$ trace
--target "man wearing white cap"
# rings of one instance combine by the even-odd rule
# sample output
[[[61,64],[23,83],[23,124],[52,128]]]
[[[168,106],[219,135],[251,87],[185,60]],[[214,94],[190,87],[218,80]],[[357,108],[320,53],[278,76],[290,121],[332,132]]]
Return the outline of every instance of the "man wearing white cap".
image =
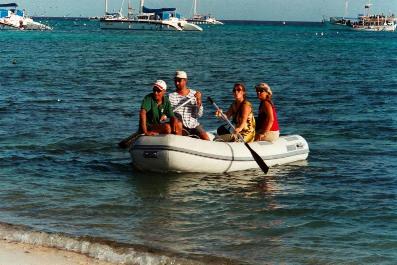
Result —
[[[181,134],[182,128],[190,134],[199,136],[202,140],[209,140],[208,134],[206,132],[197,120],[203,115],[203,109],[201,97],[201,93],[187,87],[187,76],[186,72],[182,71],[176,71],[174,79],[176,89],[174,93],[170,93],[169,97],[171,104],[174,109],[181,105],[187,101],[191,101],[184,106],[179,108],[175,111],[175,115],[178,119],[179,122],[176,123],[175,131],[176,134]]]
[[[171,133],[172,129],[176,127],[176,119],[172,110],[171,104],[168,98],[165,94],[167,87],[166,83],[162,80],[157,80],[153,86],[153,92],[145,96],[141,104],[140,117],[139,132],[146,135],[169,134]],[[170,123],[161,123],[166,116],[170,117]]]

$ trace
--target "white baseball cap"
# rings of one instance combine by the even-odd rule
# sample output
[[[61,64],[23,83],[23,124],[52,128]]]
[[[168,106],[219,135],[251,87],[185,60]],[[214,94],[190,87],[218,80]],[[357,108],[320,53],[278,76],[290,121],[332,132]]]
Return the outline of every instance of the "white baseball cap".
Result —
[[[154,83],[153,87],[156,87],[163,91],[164,90],[168,89],[167,88],[166,82],[162,80],[158,80]]]
[[[176,71],[175,76],[175,78],[186,79],[187,79],[187,75],[185,71]]]

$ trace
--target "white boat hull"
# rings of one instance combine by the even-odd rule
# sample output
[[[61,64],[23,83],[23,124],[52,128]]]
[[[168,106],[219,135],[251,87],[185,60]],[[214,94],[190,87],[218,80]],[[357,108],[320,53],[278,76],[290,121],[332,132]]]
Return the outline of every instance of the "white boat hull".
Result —
[[[187,19],[188,22],[193,24],[200,25],[223,25],[224,23],[220,21],[213,19]]]
[[[1,21],[0,22],[0,29],[3,30],[18,30],[21,28],[14,26],[16,25],[5,23],[7,22]]]
[[[35,21],[28,17],[23,17],[15,15],[11,15],[10,17],[2,18],[0,20],[0,27],[1,29],[20,30],[52,30],[52,28],[48,26]]]
[[[339,23],[335,23],[337,22],[333,23],[328,21],[325,21],[324,23],[327,28],[333,30],[344,30],[351,31],[352,29],[352,27],[348,26],[345,24]]]
[[[48,26],[38,22],[34,21],[31,19],[26,19],[24,27],[27,30],[52,30],[52,28]]]
[[[185,20],[182,20],[178,21],[178,26],[179,26],[185,31],[203,31],[203,29],[199,26],[189,22]]]
[[[161,172],[190,172],[213,173],[219,173],[236,171],[259,168],[256,162],[247,148],[243,143],[234,143],[206,141],[189,137],[172,135],[160,135],[158,136],[141,136],[134,144],[131,148],[130,152],[134,166],[140,170],[144,171]],[[275,143],[265,142],[259,142],[249,143],[250,147],[262,157],[268,166],[280,165],[307,159],[309,152],[309,148],[305,139],[298,135],[280,137]]]
[[[100,28],[103,29],[126,30],[144,30],[167,31],[182,31],[183,29],[174,23],[169,23],[165,21],[146,21],[148,20],[143,21],[130,19],[100,19]]]
[[[166,31],[202,31],[202,28],[198,26],[188,22],[184,20],[146,20],[124,19],[100,19],[100,28],[103,29],[126,30],[143,30]]]
[[[329,29],[338,30],[360,31],[383,31],[392,32],[396,30],[396,28],[397,24],[391,25],[385,25],[367,26],[363,26],[361,25],[355,26],[343,24],[333,23],[327,22],[326,24]]]
[[[358,31],[383,31],[392,32],[396,30],[397,23],[393,25],[388,25],[370,26],[364,26],[352,27],[353,30]]]

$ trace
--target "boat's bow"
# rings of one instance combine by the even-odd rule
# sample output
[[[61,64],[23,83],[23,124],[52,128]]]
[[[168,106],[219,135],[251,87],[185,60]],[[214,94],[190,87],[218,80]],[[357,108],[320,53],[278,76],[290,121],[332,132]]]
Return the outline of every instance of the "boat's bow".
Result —
[[[180,20],[178,23],[179,26],[185,31],[203,31],[203,29],[199,26],[195,24],[189,22],[185,20]]]

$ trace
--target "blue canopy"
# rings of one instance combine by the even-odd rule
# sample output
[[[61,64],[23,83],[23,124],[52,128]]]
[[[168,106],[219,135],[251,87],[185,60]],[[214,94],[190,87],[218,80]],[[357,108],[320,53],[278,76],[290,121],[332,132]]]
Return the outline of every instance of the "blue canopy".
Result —
[[[146,13],[154,13],[158,14],[166,12],[171,12],[176,11],[176,8],[164,8],[156,9],[146,8],[144,5],[143,8],[143,12]]]
[[[7,4],[0,4],[0,7],[14,7],[15,8],[19,6],[15,3],[9,3]]]

